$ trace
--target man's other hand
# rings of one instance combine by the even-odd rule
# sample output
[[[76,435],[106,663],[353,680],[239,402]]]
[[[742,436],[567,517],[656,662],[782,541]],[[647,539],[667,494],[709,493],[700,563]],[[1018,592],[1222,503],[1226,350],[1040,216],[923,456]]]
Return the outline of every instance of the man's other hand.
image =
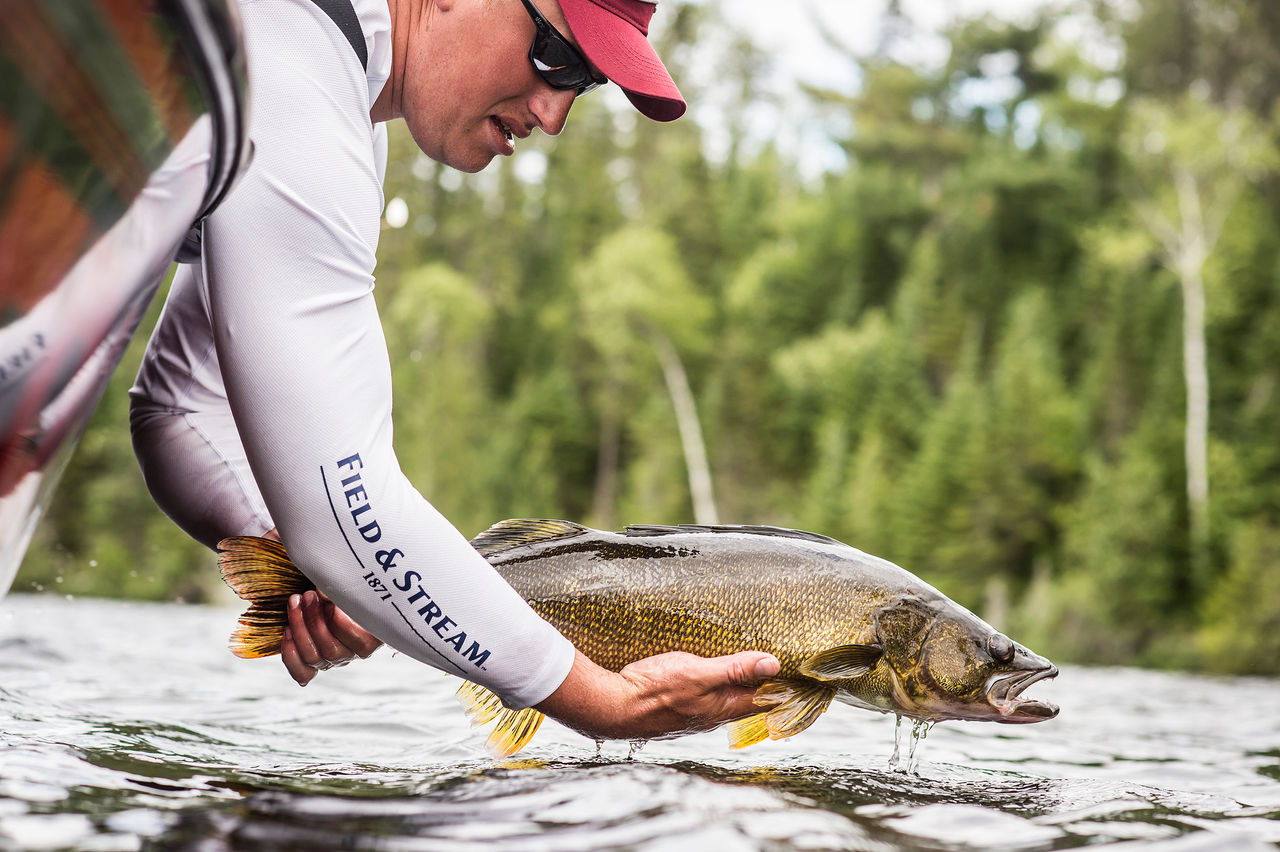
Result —
[[[780,665],[774,656],[761,652],[750,651],[722,657],[706,658],[676,651],[636,661],[616,673],[603,669],[578,652],[569,675],[554,693],[537,706],[538,710],[588,736],[615,739],[647,739],[711,729],[727,721],[762,711],[751,702],[757,685],[778,673]]]
[[[346,664],[355,657],[366,658],[382,645],[381,641],[359,626],[318,591],[309,591],[303,594],[291,596],[287,606],[288,625],[285,629],[281,649],[281,657],[288,672],[300,686],[305,686],[321,671]]]

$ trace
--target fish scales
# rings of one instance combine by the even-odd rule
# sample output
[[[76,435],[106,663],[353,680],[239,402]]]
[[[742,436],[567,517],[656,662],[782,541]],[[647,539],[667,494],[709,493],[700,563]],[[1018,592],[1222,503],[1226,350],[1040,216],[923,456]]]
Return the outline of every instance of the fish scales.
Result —
[[[569,541],[536,542],[487,556],[496,569],[533,607],[597,664],[615,671],[636,660],[666,651],[683,651],[712,657],[749,649],[771,652],[781,661],[783,677],[801,678],[799,664],[818,650],[864,640],[874,632],[871,615],[876,605],[914,578],[897,567],[841,544],[805,546],[794,539],[743,533],[676,533],[637,537],[592,530]],[[917,579],[913,584],[921,594],[938,594]]]

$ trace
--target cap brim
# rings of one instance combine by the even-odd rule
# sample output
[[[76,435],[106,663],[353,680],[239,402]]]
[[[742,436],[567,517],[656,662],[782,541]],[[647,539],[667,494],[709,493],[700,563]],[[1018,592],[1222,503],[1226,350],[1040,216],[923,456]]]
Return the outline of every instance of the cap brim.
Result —
[[[585,55],[607,77],[622,88],[633,105],[645,116],[658,121],[673,121],[685,113],[686,104],[673,80],[645,35],[629,22],[589,0],[560,0],[560,5],[574,37]]]

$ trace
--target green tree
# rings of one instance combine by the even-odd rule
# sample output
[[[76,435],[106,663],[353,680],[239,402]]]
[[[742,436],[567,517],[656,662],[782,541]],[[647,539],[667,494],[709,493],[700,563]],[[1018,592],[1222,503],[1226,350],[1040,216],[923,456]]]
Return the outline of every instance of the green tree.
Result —
[[[637,388],[643,386],[643,365],[647,359],[637,347],[643,347],[656,358],[678,426],[694,515],[698,523],[718,523],[710,470],[698,412],[678,346],[692,351],[703,347],[711,310],[706,298],[697,292],[683,268],[674,241],[660,231],[633,225],[605,239],[575,271],[574,280],[579,300],[583,334],[604,361],[601,395],[601,436],[595,516],[611,519],[621,423]]]

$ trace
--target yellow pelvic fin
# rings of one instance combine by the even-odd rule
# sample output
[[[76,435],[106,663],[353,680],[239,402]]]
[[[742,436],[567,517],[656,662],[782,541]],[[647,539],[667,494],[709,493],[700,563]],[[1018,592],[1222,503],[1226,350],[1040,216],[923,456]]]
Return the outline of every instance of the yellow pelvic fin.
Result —
[[[764,712],[729,722],[727,730],[730,746],[735,749],[740,749],[758,743],[769,737],[769,730]]]
[[[757,688],[753,703],[768,710],[729,723],[728,732],[731,747],[736,749],[750,746],[767,738],[777,740],[792,736],[809,727],[829,706],[836,692],[835,688],[811,682],[784,680],[771,680]]]
[[[457,697],[473,726],[480,727],[496,720],[496,724],[486,740],[486,749],[493,757],[508,757],[523,748],[532,738],[545,717],[542,713],[531,708],[516,710],[505,708],[496,694],[486,688],[470,682],[464,682],[457,691]]]
[[[279,653],[287,618],[286,608],[289,597],[316,588],[291,562],[283,545],[276,541],[255,537],[231,537],[219,542],[219,567],[225,582],[241,598],[250,602],[249,608],[242,614],[229,642],[230,650],[240,658],[257,658]]]

